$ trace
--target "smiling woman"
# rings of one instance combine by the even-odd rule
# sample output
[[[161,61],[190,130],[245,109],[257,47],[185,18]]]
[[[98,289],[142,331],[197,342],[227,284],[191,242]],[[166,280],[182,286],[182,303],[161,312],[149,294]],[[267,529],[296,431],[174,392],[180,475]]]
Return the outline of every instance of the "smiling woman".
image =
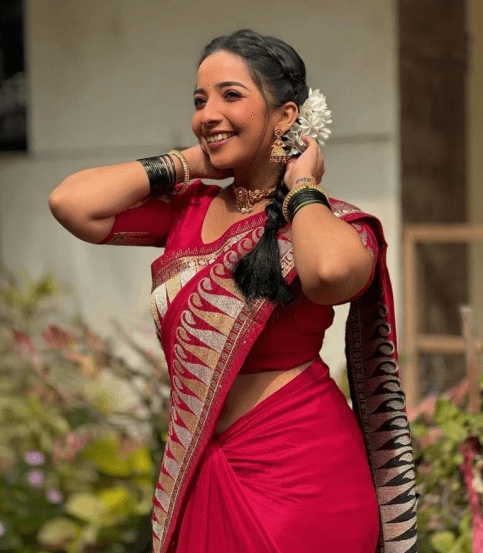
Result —
[[[171,375],[171,415],[165,452],[155,493],[153,515],[153,552],[200,553],[304,553],[312,550],[327,553],[416,552],[414,470],[403,395],[397,375],[397,355],[390,283],[385,264],[386,247],[379,222],[351,205],[328,197],[320,183],[325,168],[321,147],[331,118],[323,95],[306,87],[304,63],[292,47],[278,39],[243,30],[214,39],[201,54],[195,90],[192,127],[199,144],[190,148],[132,162],[84,170],[68,177],[50,194],[50,207],[60,222],[79,238],[95,243],[165,246],[164,254],[153,262],[152,312]],[[333,305],[351,301],[347,341],[348,364],[355,414],[349,407],[319,355],[325,331],[333,321]],[[220,179],[233,178],[229,187],[204,184],[202,178]]]
[[[215,168],[231,170],[237,183],[241,183],[248,188],[256,188],[262,180],[273,181],[273,168],[265,162],[269,159],[274,127],[289,130],[298,115],[298,106],[293,102],[288,102],[279,107],[270,108],[256,83],[251,77],[246,63],[241,57],[225,51],[217,51],[203,60],[198,71],[198,79],[194,100],[196,110],[192,120],[193,131],[210,159]]]

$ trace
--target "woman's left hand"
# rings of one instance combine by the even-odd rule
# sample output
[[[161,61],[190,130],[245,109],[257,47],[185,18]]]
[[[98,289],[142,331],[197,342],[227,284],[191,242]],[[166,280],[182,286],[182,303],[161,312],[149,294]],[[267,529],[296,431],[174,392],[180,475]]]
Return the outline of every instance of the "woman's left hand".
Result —
[[[307,146],[307,148],[299,157],[290,159],[287,164],[284,179],[285,184],[289,190],[300,183],[296,181],[302,178],[312,178],[317,185],[321,180],[324,173],[324,157],[317,143],[313,138],[304,136],[302,139]]]

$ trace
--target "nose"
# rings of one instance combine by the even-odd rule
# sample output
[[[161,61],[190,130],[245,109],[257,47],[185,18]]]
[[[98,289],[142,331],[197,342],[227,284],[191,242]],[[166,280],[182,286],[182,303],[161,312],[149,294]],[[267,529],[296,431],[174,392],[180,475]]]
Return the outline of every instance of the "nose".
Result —
[[[220,102],[213,98],[212,99],[208,99],[201,110],[199,110],[200,121],[203,126],[209,127],[218,124],[223,118]]]

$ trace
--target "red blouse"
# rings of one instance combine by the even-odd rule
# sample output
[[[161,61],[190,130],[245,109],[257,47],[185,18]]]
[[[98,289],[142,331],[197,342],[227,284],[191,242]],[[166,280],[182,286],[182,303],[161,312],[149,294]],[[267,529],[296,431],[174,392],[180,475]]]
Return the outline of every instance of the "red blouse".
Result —
[[[257,213],[231,226],[215,241],[208,243],[202,242],[202,226],[211,201],[218,193],[221,187],[213,185],[206,185],[199,181],[194,181],[190,186],[187,192],[181,196],[173,196],[172,200],[168,203],[155,199],[151,199],[116,216],[115,222],[109,234],[101,243],[108,244],[165,246],[164,254],[153,263],[153,280],[156,284],[156,273],[159,265],[182,252],[189,252],[189,256],[205,258],[211,254],[216,255],[230,239],[241,233],[249,225],[258,224],[263,225],[266,219],[265,213]],[[334,312],[332,307],[313,303],[303,294],[299,278],[292,284],[295,300],[288,305],[277,307],[273,312],[265,328],[255,343],[240,372],[251,373],[275,370],[287,370],[300,365],[317,357],[322,346],[325,331],[333,322]],[[352,225],[359,233],[364,244],[372,251],[374,261],[373,274],[377,257],[377,241],[371,228],[363,224]],[[365,288],[369,286],[372,280],[372,275]]]

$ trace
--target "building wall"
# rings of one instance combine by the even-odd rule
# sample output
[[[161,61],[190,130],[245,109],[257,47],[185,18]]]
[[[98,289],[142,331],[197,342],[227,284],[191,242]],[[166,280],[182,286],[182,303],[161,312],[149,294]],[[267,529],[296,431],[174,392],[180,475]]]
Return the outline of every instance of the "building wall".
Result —
[[[439,2],[432,0],[400,0],[399,5],[401,123],[401,164],[402,210],[404,223],[459,223],[467,221],[467,183],[466,104],[467,54],[465,2],[451,2],[442,10]],[[466,302],[468,294],[467,277],[468,273],[466,248],[460,245],[430,244],[419,248],[420,289],[425,303],[421,313],[420,330],[427,333],[456,334],[460,331],[458,306]]]
[[[479,0],[468,0],[468,7],[467,22],[469,38],[468,118],[467,116],[469,149],[468,154],[469,198],[469,220],[474,223],[483,224],[483,84],[483,6]],[[471,248],[470,299],[475,311],[475,326],[479,337],[483,339],[483,243],[477,243]]]
[[[399,0],[399,30],[400,52],[399,56],[401,111],[401,180],[403,224],[420,223],[449,224],[466,222],[468,217],[467,140],[466,124],[467,104],[466,88],[467,78],[467,52],[466,1],[446,2],[444,8],[438,0]],[[428,334],[461,334],[459,307],[469,300],[469,270],[468,249],[466,244],[431,244],[421,244],[417,249],[418,271],[417,280],[419,302],[417,306],[418,332]],[[421,394],[441,391],[461,378],[464,373],[463,356],[423,354],[416,360]],[[400,350],[404,352],[404,341]]]
[[[286,0],[274,3],[257,0],[212,0],[187,4],[172,1],[98,0],[26,0],[27,63],[30,82],[30,154],[2,156],[0,166],[0,250],[4,264],[10,269],[24,268],[34,276],[50,270],[75,290],[82,313],[102,331],[108,331],[112,317],[131,325],[146,324],[148,328],[149,263],[161,253],[154,249],[103,247],[85,244],[70,236],[52,218],[47,207],[47,195],[64,176],[82,168],[152,155],[173,147],[193,144],[190,123],[197,57],[203,45],[212,37],[244,26],[288,40],[299,52],[307,63],[309,85],[323,90],[333,111],[333,135],[325,150],[327,167],[324,184],[332,195],[347,200],[379,216],[385,225],[396,295],[399,299],[399,191],[397,70],[395,3],[391,0],[306,0],[302,5]],[[331,332],[326,357],[335,366],[343,363],[342,343],[344,311],[343,307]]]

